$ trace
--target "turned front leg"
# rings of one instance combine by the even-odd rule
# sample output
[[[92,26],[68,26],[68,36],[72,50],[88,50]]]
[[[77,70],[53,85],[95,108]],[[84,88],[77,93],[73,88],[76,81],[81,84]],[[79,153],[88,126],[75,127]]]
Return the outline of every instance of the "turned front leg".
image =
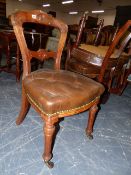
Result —
[[[44,152],[43,157],[44,161],[49,168],[53,168],[54,165],[53,162],[50,161],[52,157],[52,150],[53,138],[55,131],[55,126],[48,122],[45,122],[44,129],[45,144],[44,148]]]
[[[98,110],[98,108],[97,104],[96,104],[92,106],[89,111],[89,115],[88,122],[86,130],[86,134],[89,139],[93,139],[93,134],[92,136],[94,122],[95,120],[96,114]]]

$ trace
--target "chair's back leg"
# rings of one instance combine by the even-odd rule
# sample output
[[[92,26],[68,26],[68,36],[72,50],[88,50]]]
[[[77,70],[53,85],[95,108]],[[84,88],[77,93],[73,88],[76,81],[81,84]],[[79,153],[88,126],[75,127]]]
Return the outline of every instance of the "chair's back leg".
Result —
[[[30,106],[30,105],[27,98],[23,87],[22,88],[22,95],[21,99],[22,97],[21,105],[21,109],[19,115],[16,120],[16,124],[19,125],[22,123],[25,118]]]

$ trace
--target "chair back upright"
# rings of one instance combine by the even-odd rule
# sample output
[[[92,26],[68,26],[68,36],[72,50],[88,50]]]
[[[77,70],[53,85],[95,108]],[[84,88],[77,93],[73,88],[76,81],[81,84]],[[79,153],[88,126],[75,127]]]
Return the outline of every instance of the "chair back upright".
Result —
[[[28,12],[22,11],[17,13],[16,14],[11,16],[11,19],[13,26],[14,31],[20,48],[21,48],[21,52],[23,60],[23,78],[28,75],[31,71],[31,59],[34,57],[42,61],[49,58],[54,58],[54,65],[55,69],[60,69],[60,65],[61,57],[67,34],[68,28],[66,24],[59,20],[58,20],[47,14],[46,13],[39,10],[34,10],[30,12]],[[46,26],[50,26],[56,28],[60,31],[60,37],[57,51],[48,51],[44,49],[40,49],[36,51],[30,50],[27,46],[26,40],[25,40],[23,24],[27,22],[29,22],[39,24]]]

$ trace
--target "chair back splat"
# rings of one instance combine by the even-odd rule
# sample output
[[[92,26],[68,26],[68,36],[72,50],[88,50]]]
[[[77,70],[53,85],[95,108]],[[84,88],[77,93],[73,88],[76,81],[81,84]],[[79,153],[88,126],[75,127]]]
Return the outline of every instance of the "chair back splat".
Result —
[[[24,120],[29,109],[30,105],[39,113],[44,122],[44,135],[45,141],[43,158],[46,164],[50,168],[52,168],[54,164],[50,161],[52,157],[52,144],[54,143],[55,125],[59,122],[60,118],[68,116],[72,116],[79,113],[89,109],[89,116],[86,131],[86,135],[90,138],[92,138],[93,126],[95,118],[96,113],[98,109],[97,105],[98,105],[100,101],[100,97],[103,93],[104,89],[103,85],[93,80],[75,73],[68,71],[64,70],[60,70],[60,64],[62,52],[65,43],[67,32],[67,25],[61,21],[39,10],[25,12],[23,11],[14,13],[11,17],[12,22],[15,34],[22,54],[23,62],[22,92],[21,109],[15,124],[21,124],[23,120]],[[61,33],[59,38],[58,47],[56,51],[48,51],[44,49],[34,50],[30,50],[27,45],[23,31],[23,23],[29,22],[46,26],[51,26],[57,28]],[[54,70],[48,69],[42,69],[32,72],[30,62],[33,57],[37,58],[40,60],[44,60],[49,58],[53,58],[55,63]]]
[[[42,60],[47,59],[51,57],[55,59],[55,68],[58,69],[60,68],[60,64],[62,51],[64,46],[67,33],[67,25],[65,24],[61,21],[59,21],[51,16],[46,14],[47,13],[41,13],[41,11],[34,10],[31,14],[24,12],[17,13],[15,16],[13,14],[11,20],[12,20],[14,31],[17,37],[18,42],[21,49],[21,53],[24,60],[23,71],[24,69],[24,76],[31,72],[30,71],[31,67],[30,62],[33,57],[35,57],[42,61]],[[43,25],[55,27],[59,29],[61,33],[60,39],[58,45],[59,50],[58,51],[57,53],[53,51],[48,52],[48,51],[39,49],[37,52],[29,50],[27,47],[26,41],[24,37],[24,31],[22,27],[25,22],[35,23],[39,24],[43,24]],[[18,19],[20,20],[17,20]]]

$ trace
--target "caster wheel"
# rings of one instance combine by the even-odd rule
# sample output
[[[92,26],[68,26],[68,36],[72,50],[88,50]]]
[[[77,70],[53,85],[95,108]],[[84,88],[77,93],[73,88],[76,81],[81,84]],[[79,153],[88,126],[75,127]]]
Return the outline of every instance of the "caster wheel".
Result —
[[[50,169],[54,167],[54,163],[50,161],[44,161],[48,168],[50,168]]]

